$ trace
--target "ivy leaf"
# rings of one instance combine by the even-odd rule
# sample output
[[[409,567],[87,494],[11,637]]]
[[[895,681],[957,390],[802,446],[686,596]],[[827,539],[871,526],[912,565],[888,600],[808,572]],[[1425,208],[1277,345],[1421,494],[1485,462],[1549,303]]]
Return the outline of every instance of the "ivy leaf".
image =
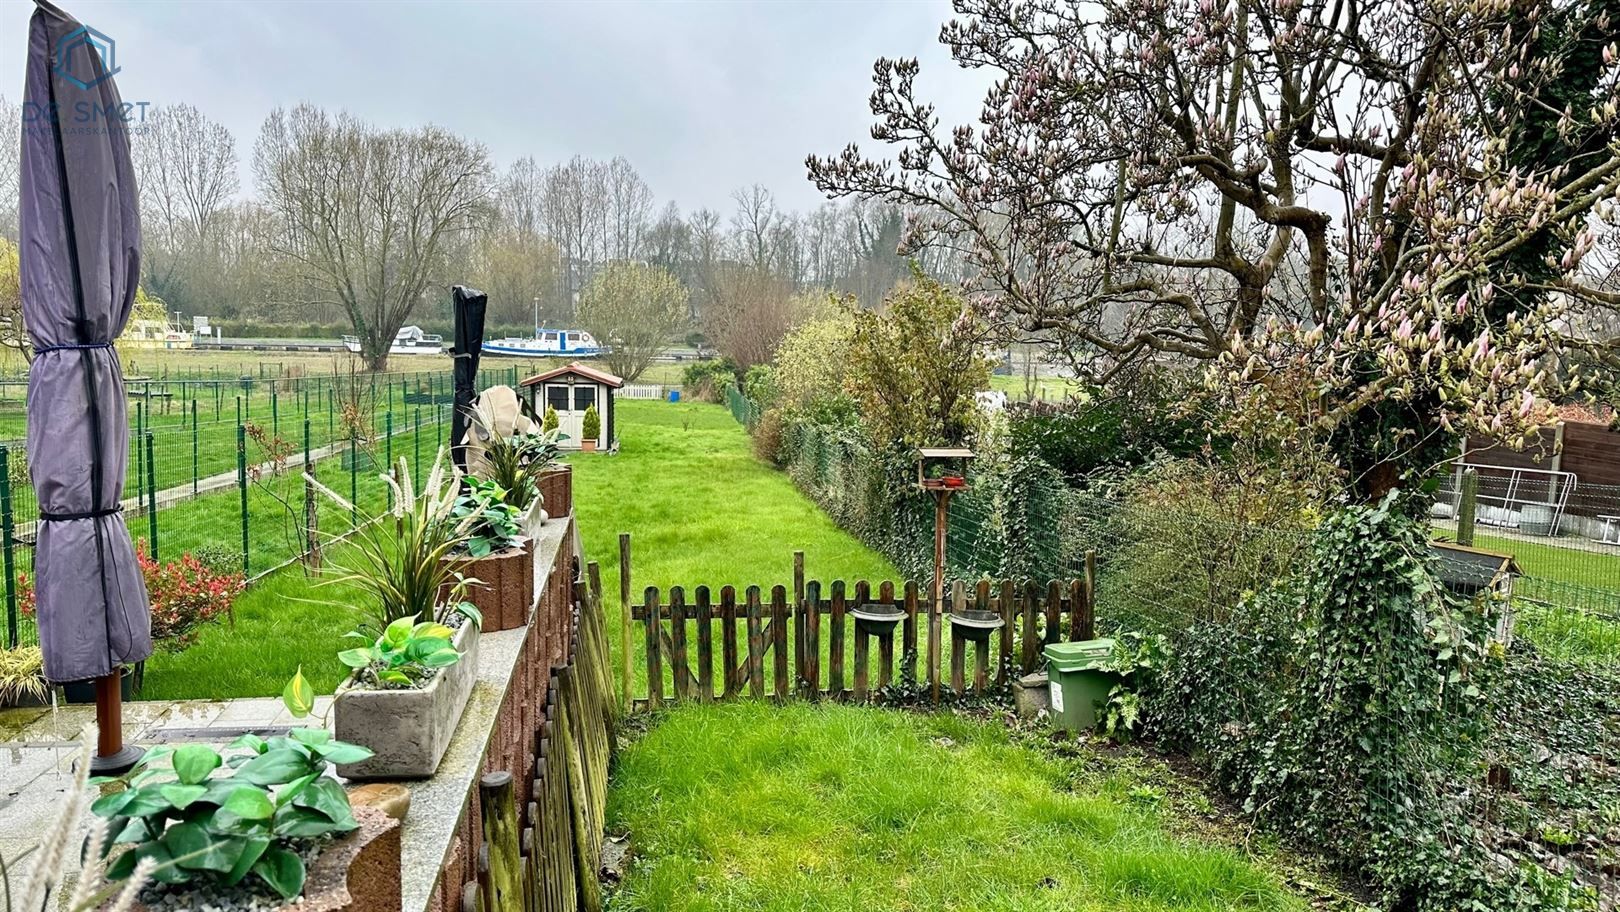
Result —
[[[290,900],[298,896],[303,890],[306,874],[302,859],[297,854],[276,846],[272,846],[264,850],[263,854],[252,866],[251,870],[265,881],[284,899]]]
[[[294,718],[303,718],[309,715],[314,705],[314,692],[312,687],[302,674],[301,664],[292,679],[288,681],[282,694],[282,701]]]
[[[183,810],[207,793],[207,787],[199,784],[167,783],[159,788],[160,793],[176,810]]]
[[[243,788],[233,792],[222,808],[246,820],[267,820],[274,814],[275,807],[268,795],[263,790]]]
[[[206,779],[222,762],[218,753],[206,745],[198,744],[187,744],[176,749],[172,756],[172,765],[177,778],[184,785],[195,785]]]
[[[312,771],[306,754],[289,748],[270,750],[252,759],[237,769],[234,777],[256,785],[266,786],[288,783]]]

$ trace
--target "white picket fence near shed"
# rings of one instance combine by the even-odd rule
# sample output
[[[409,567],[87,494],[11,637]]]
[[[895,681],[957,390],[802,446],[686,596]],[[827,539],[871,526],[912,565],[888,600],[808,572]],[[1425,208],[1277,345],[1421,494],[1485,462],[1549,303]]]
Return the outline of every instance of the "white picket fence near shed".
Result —
[[[626,399],[653,400],[662,400],[667,398],[667,387],[655,384],[627,384],[617,391],[618,398]]]

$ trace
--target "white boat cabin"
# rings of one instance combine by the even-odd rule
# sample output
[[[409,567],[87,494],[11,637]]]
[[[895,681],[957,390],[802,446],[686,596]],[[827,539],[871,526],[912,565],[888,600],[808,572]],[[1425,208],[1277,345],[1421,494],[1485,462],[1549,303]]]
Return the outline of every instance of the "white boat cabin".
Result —
[[[520,385],[526,392],[529,403],[535,414],[543,418],[548,407],[557,410],[560,431],[568,438],[561,443],[563,449],[581,449],[584,414],[594,403],[600,420],[600,434],[595,448],[605,451],[617,448],[617,437],[614,404],[615,393],[623,384],[623,380],[605,371],[575,362],[537,374],[521,381]]]

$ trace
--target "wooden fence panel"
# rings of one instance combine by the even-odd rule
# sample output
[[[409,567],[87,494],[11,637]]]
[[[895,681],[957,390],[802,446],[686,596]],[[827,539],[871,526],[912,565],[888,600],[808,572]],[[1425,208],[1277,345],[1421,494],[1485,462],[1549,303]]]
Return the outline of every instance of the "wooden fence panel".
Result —
[[[756,699],[764,696],[764,643],[762,629],[762,610],[759,586],[750,586],[746,591],[747,613],[748,660],[748,679],[751,695]]]
[[[713,672],[713,645],[712,641],[713,613],[709,586],[698,586],[695,592],[698,628],[698,678],[699,698],[704,704],[714,701]]]
[[[913,688],[929,679],[926,669],[919,669],[918,636],[928,610],[924,587],[915,581],[879,583],[875,593],[870,582],[796,580],[791,594],[785,585],[748,586],[740,603],[734,586],[721,587],[717,603],[706,585],[693,588],[690,603],[684,587],[646,588],[643,605],[632,606],[631,617],[645,625],[641,639],[649,678],[644,705],[656,707],[666,700],[728,700],[741,695],[782,700],[792,697],[869,700],[899,683]],[[991,631],[948,620],[951,640],[945,683],[951,693],[964,694],[1008,686],[1014,676],[1045,667],[1041,649],[1047,643],[1095,637],[1095,599],[1092,581],[1084,578],[1058,581],[1002,580],[950,581],[945,609],[951,614],[972,609],[1000,620]],[[853,617],[855,612],[880,606],[899,612],[899,621],[891,627]],[[599,610],[591,613],[592,629],[581,634],[585,642],[607,641]],[[611,689],[611,673],[604,659],[601,680]],[[611,707],[597,714],[611,726]],[[713,640],[717,623],[721,641],[717,655]],[[718,661],[720,682],[714,681]]]

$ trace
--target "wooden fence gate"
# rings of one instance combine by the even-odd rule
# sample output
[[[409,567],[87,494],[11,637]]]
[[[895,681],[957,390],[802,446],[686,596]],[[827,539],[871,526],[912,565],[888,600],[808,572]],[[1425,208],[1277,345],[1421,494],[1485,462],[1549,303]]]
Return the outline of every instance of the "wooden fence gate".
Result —
[[[655,708],[666,700],[712,701],[747,696],[782,700],[792,696],[865,702],[892,685],[926,684],[936,700],[945,686],[956,696],[1008,685],[1011,678],[1042,667],[1041,649],[1046,643],[1092,639],[1095,635],[1093,572],[1069,581],[954,581],[941,605],[935,606],[925,587],[912,580],[902,584],[834,581],[803,581],[803,553],[796,554],[794,593],[782,585],[745,587],[645,588],[640,604],[630,603],[628,545],[621,540],[622,641],[626,644],[620,682],[627,701]],[[646,675],[646,697],[632,699],[632,644],[641,646]],[[919,655],[919,636],[949,652],[947,686],[944,655]]]

